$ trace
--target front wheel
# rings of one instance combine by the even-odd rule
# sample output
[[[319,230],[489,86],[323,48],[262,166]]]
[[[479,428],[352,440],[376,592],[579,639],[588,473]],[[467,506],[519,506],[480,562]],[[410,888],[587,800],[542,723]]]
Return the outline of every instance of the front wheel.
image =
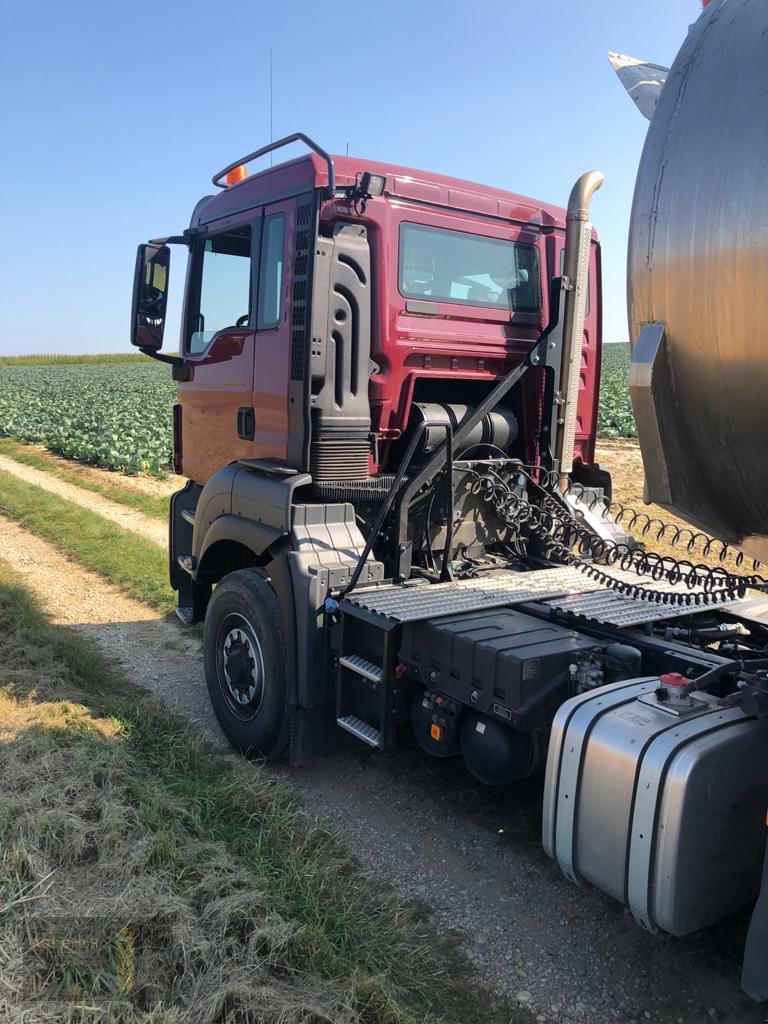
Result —
[[[289,723],[286,694],[285,662],[278,602],[265,574],[259,569],[242,569],[229,574],[215,588],[207,609],[204,631],[204,659],[206,680],[211,703],[222,730],[234,747],[247,756],[274,760],[284,753],[288,745]]]

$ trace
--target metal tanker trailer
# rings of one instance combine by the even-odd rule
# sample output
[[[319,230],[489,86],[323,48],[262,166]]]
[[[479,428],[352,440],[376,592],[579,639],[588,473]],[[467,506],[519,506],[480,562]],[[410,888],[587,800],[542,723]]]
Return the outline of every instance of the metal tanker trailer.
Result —
[[[751,0],[712,0],[692,27],[671,69],[617,54],[608,55],[622,82],[650,125],[636,181],[629,238],[628,284],[631,354],[630,387],[646,475],[646,499],[664,506],[704,532],[681,531],[706,556],[725,548],[703,534],[737,546],[757,561],[768,562],[768,3]],[[549,743],[542,842],[570,879],[594,885],[625,903],[637,923],[650,931],[684,937],[746,905],[760,888],[746,943],[742,984],[754,999],[768,1000],[768,858],[762,869],[768,795],[768,646],[762,643],[746,673],[738,642],[732,662],[713,671],[733,674],[737,688],[710,692],[703,677],[680,703],[688,681],[668,674],[647,676],[583,692],[562,704],[555,717]],[[768,626],[765,569],[757,566],[749,582],[757,589],[738,609],[751,630]],[[683,635],[674,629],[663,631],[667,640]]]
[[[630,232],[628,270],[630,332],[633,343],[631,390],[646,473],[646,497],[764,562],[768,557],[768,4],[747,0],[723,0],[709,4],[690,31],[665,81],[649,128],[636,182]]]
[[[768,556],[768,4],[751,0],[721,0],[709,4],[689,33],[664,83],[653,113],[636,180],[628,249],[628,308],[633,349],[630,386],[646,475],[646,497],[764,562]],[[743,985],[755,998],[768,998],[768,854],[760,897],[754,913],[745,955]]]

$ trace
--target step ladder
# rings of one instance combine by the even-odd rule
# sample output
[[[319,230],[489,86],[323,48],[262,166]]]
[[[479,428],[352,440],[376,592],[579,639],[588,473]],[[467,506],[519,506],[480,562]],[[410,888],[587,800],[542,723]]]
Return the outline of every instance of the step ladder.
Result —
[[[374,614],[342,600],[338,607],[338,622],[336,632],[337,659],[336,676],[336,709],[338,726],[364,743],[381,751],[393,747],[397,706],[395,684],[395,664],[394,635],[399,623],[386,617]]]

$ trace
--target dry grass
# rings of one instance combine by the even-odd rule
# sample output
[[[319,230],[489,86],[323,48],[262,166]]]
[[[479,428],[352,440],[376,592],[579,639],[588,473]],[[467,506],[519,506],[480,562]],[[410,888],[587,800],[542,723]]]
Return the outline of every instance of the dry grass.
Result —
[[[465,968],[450,946],[419,917],[357,871],[337,839],[302,815],[294,797],[263,771],[217,753],[163,707],[127,686],[80,638],[50,624],[0,563],[0,898],[0,1019],[18,1022],[254,1024],[399,1024],[529,1020],[527,1012],[497,1007],[468,983]],[[62,931],[45,931],[49,921],[70,922],[74,939],[90,938],[100,921],[98,953],[61,942]]]
[[[12,703],[16,737],[0,746],[4,796],[1,811],[0,898],[4,919],[0,942],[5,993],[0,999],[0,1017],[38,1022],[62,1020],[62,1001],[83,1020],[162,1021],[280,1021],[359,1021],[364,1019],[356,981],[334,981],[296,968],[296,954],[307,940],[306,927],[277,913],[255,877],[221,844],[190,836],[177,826],[187,813],[182,800],[162,791],[137,802],[131,801],[131,772],[113,722],[105,730],[84,707],[48,703],[42,712],[33,704],[18,704],[5,696],[3,711]],[[30,953],[30,938],[45,921],[70,918],[79,939],[85,935],[82,917],[108,922],[108,941],[124,932],[139,936],[148,925],[164,939],[158,951],[133,940],[133,984],[121,994],[115,980],[121,974],[109,944],[97,957],[51,956],[47,949]],[[35,976],[44,991],[39,999],[28,992]],[[396,1005],[382,1018],[396,1021]]]

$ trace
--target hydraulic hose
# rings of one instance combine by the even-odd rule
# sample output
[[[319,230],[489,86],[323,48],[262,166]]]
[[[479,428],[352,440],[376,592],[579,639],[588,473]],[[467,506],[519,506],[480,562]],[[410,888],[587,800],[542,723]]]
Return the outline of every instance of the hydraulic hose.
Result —
[[[692,688],[696,690],[705,690],[725,675],[741,673],[758,669],[768,668],[768,659],[759,659],[748,662],[740,660],[727,662],[709,670],[694,680]]]

